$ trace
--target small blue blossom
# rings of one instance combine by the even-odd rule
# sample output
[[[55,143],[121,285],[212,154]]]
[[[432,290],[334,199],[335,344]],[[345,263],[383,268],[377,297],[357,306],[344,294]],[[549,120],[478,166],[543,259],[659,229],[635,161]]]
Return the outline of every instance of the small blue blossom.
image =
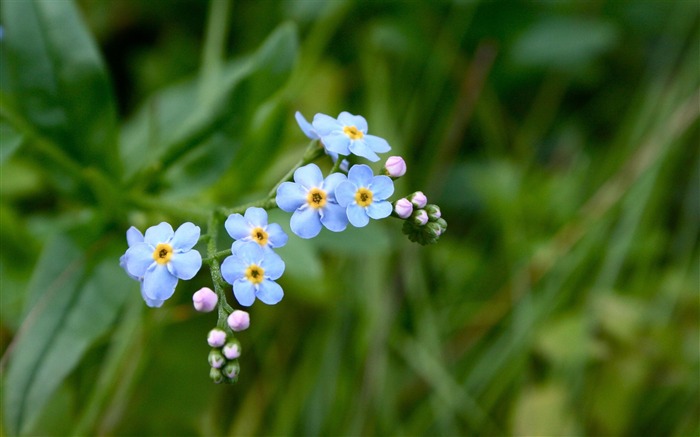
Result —
[[[321,139],[327,150],[345,156],[352,154],[362,157],[374,162],[380,159],[377,153],[388,152],[391,148],[386,140],[376,136],[367,134],[368,126],[364,117],[353,115],[347,112],[341,112],[336,119],[324,114],[316,114],[312,124],[314,131]]]
[[[346,176],[340,172],[329,175],[324,181],[320,168],[315,164],[309,164],[294,171],[294,182],[284,182],[278,187],[276,201],[279,208],[287,212],[293,212],[290,224],[291,230],[301,238],[312,238],[318,235],[323,224],[327,229],[336,232],[343,231],[347,226],[348,221],[345,213],[345,209],[338,204],[335,197],[335,189],[338,184],[346,180]]]
[[[298,110],[295,114],[295,118],[299,126],[303,132],[309,139],[314,140],[320,140],[321,138],[318,134],[314,128],[311,123],[310,124]],[[334,164],[339,157],[338,153],[331,151],[327,149],[322,141],[321,143],[324,147],[326,154],[330,156]],[[341,163],[340,168],[345,171],[347,171],[349,166],[348,160],[344,159]]]
[[[375,176],[368,165],[356,165],[350,168],[347,180],[342,182],[337,186],[335,194],[339,204],[347,209],[347,216],[350,222],[356,227],[363,227],[368,224],[369,218],[380,219],[387,217],[391,214],[393,207],[386,199],[393,194],[394,188],[393,181],[386,175]]]
[[[195,276],[201,267],[202,259],[198,251],[192,249],[199,239],[200,233],[200,228],[189,222],[182,224],[174,233],[170,224],[163,222],[158,225],[149,228],[141,240],[140,232],[134,228],[135,232],[131,230],[127,232],[127,240],[130,246],[120,261],[130,276],[142,282],[141,288],[144,299],[149,306],[160,306],[162,302],[172,296],[179,279],[188,280]]]
[[[278,223],[268,224],[268,215],[265,209],[256,207],[250,207],[246,211],[244,216],[240,214],[230,214],[225,223],[225,227],[229,235],[237,241],[233,245],[251,241],[257,243],[262,247],[267,249],[278,248],[284,246],[289,238]]]
[[[130,278],[139,281],[142,297],[149,307],[161,307],[164,301],[148,298],[144,292],[143,285],[143,277],[138,277],[129,273],[126,267],[126,253],[120,257],[120,265],[125,271]],[[142,243],[144,240],[143,234],[136,228],[132,226],[128,229],[126,234],[128,246],[130,247],[138,243]]]
[[[225,259],[221,265],[221,272],[224,279],[233,286],[234,295],[240,304],[244,306],[251,306],[254,302],[256,297],[265,304],[272,305],[277,303],[282,299],[284,294],[280,285],[275,282],[283,274],[285,267],[283,260],[273,251],[263,249],[260,245],[253,242],[244,242],[233,247],[232,254]]]

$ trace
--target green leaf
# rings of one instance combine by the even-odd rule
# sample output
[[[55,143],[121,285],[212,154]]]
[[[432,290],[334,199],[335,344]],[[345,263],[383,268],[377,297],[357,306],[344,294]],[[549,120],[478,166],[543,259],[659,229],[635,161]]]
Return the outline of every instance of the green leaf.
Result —
[[[13,155],[22,144],[24,139],[22,134],[16,131],[9,123],[4,120],[0,120],[0,165],[2,165],[9,157]]]
[[[95,44],[72,1],[33,0],[1,2],[4,30],[3,47],[7,76],[2,83],[3,91],[8,97],[1,103],[12,107],[12,112],[20,116],[24,125],[33,129],[32,134],[43,136],[54,143],[83,165],[96,166],[112,174],[118,173],[116,110],[110,84],[102,60]]]
[[[5,383],[4,406],[8,433],[13,435],[31,433],[47,402],[61,383],[76,366],[89,347],[108,330],[115,319],[130,291],[136,292],[135,284],[121,270],[117,262],[118,255],[109,250],[102,250],[106,255],[93,271],[86,266],[86,256],[69,240],[64,237],[58,237],[47,244],[35,270],[30,286],[24,321],[11,354]]]

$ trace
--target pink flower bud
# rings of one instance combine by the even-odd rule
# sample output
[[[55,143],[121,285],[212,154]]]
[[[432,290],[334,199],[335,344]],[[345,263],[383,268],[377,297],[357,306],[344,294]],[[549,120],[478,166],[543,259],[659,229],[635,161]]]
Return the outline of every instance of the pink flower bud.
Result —
[[[393,178],[397,178],[403,176],[406,172],[406,164],[403,158],[399,156],[392,156],[387,159],[385,166],[385,171],[387,175]]]
[[[423,226],[427,224],[429,220],[428,214],[427,214],[425,210],[417,210],[413,215],[413,220],[415,224],[419,226]]]
[[[216,306],[218,301],[218,297],[214,291],[207,287],[203,287],[192,295],[193,303],[195,309],[200,312],[209,312],[213,310]]]
[[[226,341],[226,334],[222,329],[215,328],[210,331],[208,335],[208,340],[207,338],[208,344],[212,347],[219,347],[223,346]]]
[[[396,201],[394,205],[394,210],[397,216],[403,219],[409,218],[413,211],[413,205],[407,198],[403,198]]]
[[[424,194],[423,192],[419,191],[414,193],[409,197],[409,198],[415,207],[419,208],[423,208],[426,206],[427,202],[427,198]]]
[[[240,345],[237,341],[233,341],[228,343],[223,347],[222,351],[224,355],[228,360],[232,360],[240,357],[241,353],[241,349]]]
[[[236,332],[245,330],[249,327],[250,323],[249,313],[241,310],[234,310],[228,317],[227,321],[229,326],[232,330]]]

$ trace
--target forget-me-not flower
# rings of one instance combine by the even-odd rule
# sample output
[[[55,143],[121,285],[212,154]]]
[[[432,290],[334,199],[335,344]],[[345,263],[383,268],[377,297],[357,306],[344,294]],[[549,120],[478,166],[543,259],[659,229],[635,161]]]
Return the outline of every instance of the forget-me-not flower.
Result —
[[[294,182],[284,182],[277,189],[276,202],[279,208],[287,212],[293,212],[290,224],[291,230],[301,238],[312,238],[318,235],[323,224],[327,229],[336,232],[343,231],[347,226],[348,220],[345,213],[345,208],[341,207],[336,200],[334,193],[337,185],[347,179],[343,173],[335,173],[330,175],[324,180],[322,172],[316,164],[309,164],[297,169],[294,173]]]
[[[336,198],[341,206],[347,208],[347,216],[350,222],[356,227],[363,227],[368,224],[370,217],[374,219],[381,219],[389,216],[392,211],[392,204],[386,200],[394,191],[393,181],[386,175],[375,176],[369,166],[363,164],[351,167],[346,181],[341,182],[336,189]]]
[[[251,241],[258,243],[262,248],[276,248],[284,246],[289,238],[278,223],[268,224],[268,215],[265,209],[257,207],[250,207],[245,211],[245,215],[237,214],[230,214],[225,223],[225,228],[230,236],[237,241],[233,245]]]
[[[381,158],[376,154],[387,152],[391,149],[386,140],[376,136],[367,134],[368,126],[364,117],[346,112],[341,112],[336,119],[324,114],[315,114],[312,125],[316,134],[320,136],[322,142],[327,150],[345,156],[352,154],[363,157],[371,161],[377,161]]]
[[[138,277],[128,272],[126,265],[126,253],[120,257],[119,264],[125,271],[129,277],[139,282],[142,297],[149,307],[161,307],[164,301],[164,300],[151,299],[146,296],[143,287],[143,277]],[[127,231],[126,235],[128,246],[130,247],[138,243],[142,243],[144,240],[143,234],[136,228],[132,226]]]
[[[283,297],[283,291],[280,285],[275,282],[283,274],[285,267],[283,260],[273,251],[263,249],[260,245],[253,242],[244,242],[232,248],[232,254],[225,259],[221,265],[221,272],[224,279],[233,286],[234,295],[240,304],[244,306],[249,306],[253,304],[256,297],[264,303],[270,305],[278,303]]]
[[[299,126],[303,132],[309,139],[314,140],[320,140],[321,138],[314,128],[312,124],[307,121],[301,113],[298,110],[295,114],[295,118]],[[331,151],[325,147],[324,143],[321,140],[321,146],[322,144],[327,155],[331,157],[333,163],[335,163],[339,157],[338,153]],[[348,160],[344,159],[341,163],[340,168],[345,171],[347,171],[349,166]]]
[[[158,225],[148,228],[142,241],[135,241],[126,252],[123,259],[128,274],[138,279],[143,277],[142,288],[142,293],[147,304],[162,302],[172,296],[179,279],[188,280],[195,276],[201,267],[202,259],[198,251],[192,249],[200,237],[200,228],[189,222],[184,223],[174,233],[170,224],[163,222]],[[132,238],[139,239],[136,234],[132,232]]]

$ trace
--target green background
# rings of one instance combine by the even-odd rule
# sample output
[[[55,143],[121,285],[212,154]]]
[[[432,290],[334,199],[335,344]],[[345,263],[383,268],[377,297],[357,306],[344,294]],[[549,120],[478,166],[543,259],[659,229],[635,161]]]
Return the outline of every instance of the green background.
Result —
[[[13,435],[700,435],[700,128],[700,7],[697,1],[393,2],[4,0],[0,8],[0,173],[2,433]],[[127,228],[192,221],[206,229],[207,211],[260,199],[301,156],[307,141],[293,119],[298,109],[310,120],[317,111],[334,116],[344,110],[366,117],[370,133],[385,138],[408,163],[408,174],[396,182],[395,199],[420,189],[439,206],[450,227],[437,244],[425,247],[408,242],[395,218],[304,241],[293,235],[279,253],[286,262],[283,302],[250,307],[251,327],[237,336],[243,347],[240,381],[233,385],[214,385],[208,376],[206,333],[216,324],[216,315],[195,313],[191,293],[212,283],[206,266],[159,309],[146,308],[136,284],[118,266]],[[276,209],[270,217],[288,230],[289,215]],[[221,228],[220,250],[231,244]]]

